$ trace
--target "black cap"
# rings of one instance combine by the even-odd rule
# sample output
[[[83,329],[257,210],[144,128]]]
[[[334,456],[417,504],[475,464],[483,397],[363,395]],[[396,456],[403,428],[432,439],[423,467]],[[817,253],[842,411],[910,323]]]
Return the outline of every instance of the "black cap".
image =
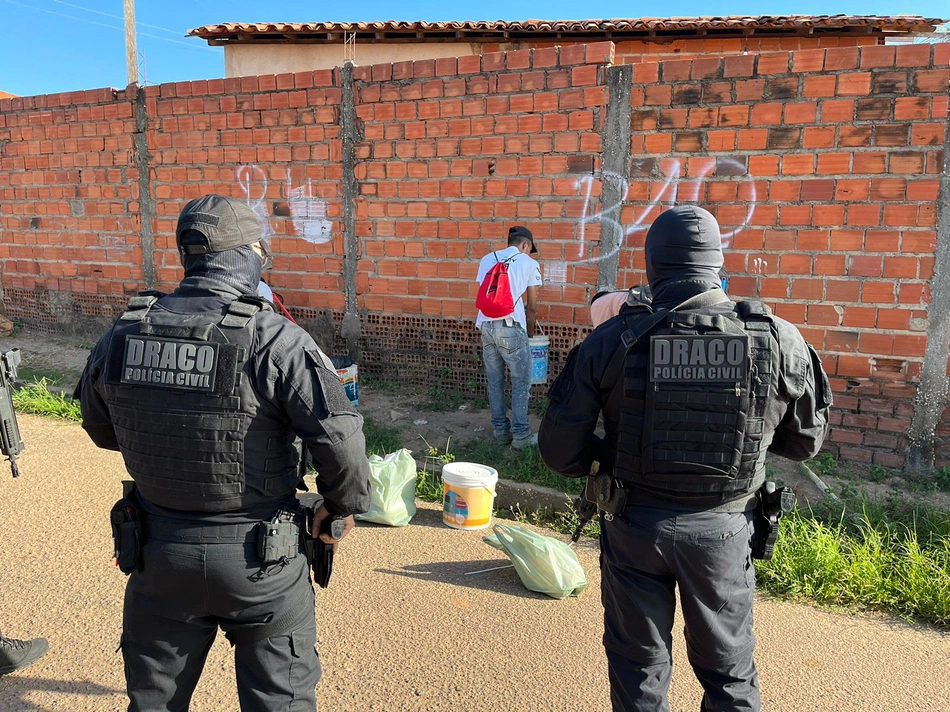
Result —
[[[531,254],[539,254],[531,232],[526,226],[514,226],[509,229],[508,236],[509,240],[514,237],[520,237],[527,238],[531,243],[532,247],[530,251]]]
[[[257,214],[245,203],[235,199],[215,194],[209,194],[189,202],[180,214],[176,230],[176,241],[179,250],[186,254],[202,254],[220,252],[255,243],[262,239],[262,230]],[[195,231],[205,238],[203,243],[189,240],[187,245],[182,245],[182,234],[187,231]]]

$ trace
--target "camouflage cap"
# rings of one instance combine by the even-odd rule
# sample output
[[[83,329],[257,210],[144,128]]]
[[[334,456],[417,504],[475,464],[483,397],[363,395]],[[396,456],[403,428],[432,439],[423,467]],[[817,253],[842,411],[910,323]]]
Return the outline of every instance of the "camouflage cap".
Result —
[[[220,252],[255,243],[262,239],[262,231],[257,214],[247,205],[241,201],[215,194],[209,194],[191,201],[185,207],[180,214],[176,230],[176,240],[179,251],[190,255]],[[188,244],[182,246],[182,235],[187,231],[194,231],[206,238],[204,243],[195,243],[189,239]]]

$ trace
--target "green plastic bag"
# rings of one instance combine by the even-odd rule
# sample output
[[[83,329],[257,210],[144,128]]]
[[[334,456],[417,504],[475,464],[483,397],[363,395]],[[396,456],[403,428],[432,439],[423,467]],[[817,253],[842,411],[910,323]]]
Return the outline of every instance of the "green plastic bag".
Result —
[[[585,573],[573,549],[558,539],[545,536],[524,528],[498,523],[493,528],[494,534],[483,538],[486,543],[506,553],[526,588],[559,599],[578,595],[589,586]]]
[[[389,454],[384,459],[376,455],[369,456],[371,495],[371,504],[368,512],[356,515],[356,520],[367,521],[397,527],[407,526],[416,512],[415,493],[417,465],[408,448],[399,451]]]

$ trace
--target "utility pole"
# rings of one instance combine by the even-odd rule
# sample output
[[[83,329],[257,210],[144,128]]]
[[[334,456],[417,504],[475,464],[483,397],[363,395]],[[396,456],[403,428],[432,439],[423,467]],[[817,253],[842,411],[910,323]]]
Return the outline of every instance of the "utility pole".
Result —
[[[126,47],[126,54],[128,81],[129,85],[138,84],[138,70],[136,40],[134,0],[124,0],[125,43]]]

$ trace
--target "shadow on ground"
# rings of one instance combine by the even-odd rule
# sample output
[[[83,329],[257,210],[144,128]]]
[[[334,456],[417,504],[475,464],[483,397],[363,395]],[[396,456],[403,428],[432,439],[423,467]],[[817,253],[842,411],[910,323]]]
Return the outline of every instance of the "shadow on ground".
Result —
[[[75,697],[112,697],[124,695],[126,691],[103,686],[91,681],[68,681],[27,676],[20,672],[0,677],[0,695],[3,699],[2,712],[46,712],[49,708],[36,705],[27,699],[34,693],[53,693]],[[86,709],[94,709],[96,705],[91,705]]]

